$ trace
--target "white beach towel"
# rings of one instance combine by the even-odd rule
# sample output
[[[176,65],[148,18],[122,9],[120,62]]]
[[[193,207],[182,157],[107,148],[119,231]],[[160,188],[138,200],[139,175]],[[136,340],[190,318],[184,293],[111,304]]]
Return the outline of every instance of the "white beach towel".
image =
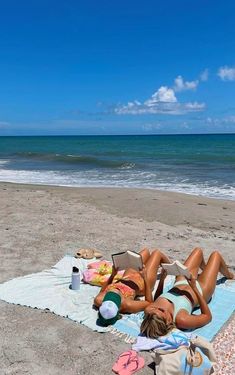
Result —
[[[66,255],[57,264],[50,269],[37,273],[13,279],[0,285],[0,299],[10,303],[17,304],[42,309],[48,309],[56,314],[70,319],[85,325],[93,330],[100,332],[106,332],[108,328],[96,325],[97,316],[97,311],[92,308],[94,298],[98,293],[101,288],[81,283],[80,291],[74,291],[70,289],[72,267],[76,265],[82,273],[90,262],[94,262],[96,259],[87,260],[81,259],[77,259],[70,255]]]

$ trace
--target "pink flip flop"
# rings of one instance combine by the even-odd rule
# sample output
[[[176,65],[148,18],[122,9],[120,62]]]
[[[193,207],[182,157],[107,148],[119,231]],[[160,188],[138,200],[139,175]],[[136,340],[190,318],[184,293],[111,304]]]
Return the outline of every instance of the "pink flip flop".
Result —
[[[120,374],[120,371],[124,370],[133,359],[136,358],[136,352],[132,350],[131,350],[121,353],[113,366],[112,371],[118,374]]]
[[[133,374],[139,370],[144,367],[145,363],[145,362],[144,358],[139,356],[136,353],[136,356],[131,357],[129,363],[124,366],[124,369],[120,371],[119,370],[119,375],[129,375]]]

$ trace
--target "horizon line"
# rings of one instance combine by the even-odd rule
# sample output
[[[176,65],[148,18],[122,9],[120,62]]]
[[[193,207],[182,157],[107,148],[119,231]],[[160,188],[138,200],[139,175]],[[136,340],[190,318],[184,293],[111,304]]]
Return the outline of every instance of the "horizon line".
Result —
[[[140,133],[134,134],[39,134],[35,135],[31,134],[19,135],[21,134],[11,135],[0,135],[0,137],[96,137],[121,136],[119,137],[126,136],[177,136],[181,136],[202,135],[235,135],[235,132],[214,133],[209,132],[207,133],[163,133],[155,134],[157,133],[143,134],[138,134]]]

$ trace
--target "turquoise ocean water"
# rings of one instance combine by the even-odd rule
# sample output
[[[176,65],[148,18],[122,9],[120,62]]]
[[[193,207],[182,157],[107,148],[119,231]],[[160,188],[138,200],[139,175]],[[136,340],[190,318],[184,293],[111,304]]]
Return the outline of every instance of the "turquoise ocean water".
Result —
[[[23,137],[0,137],[0,181],[34,184],[61,185],[61,186],[130,187],[158,189],[235,200],[235,134],[226,134],[222,135],[178,135],[132,136],[65,136]]]

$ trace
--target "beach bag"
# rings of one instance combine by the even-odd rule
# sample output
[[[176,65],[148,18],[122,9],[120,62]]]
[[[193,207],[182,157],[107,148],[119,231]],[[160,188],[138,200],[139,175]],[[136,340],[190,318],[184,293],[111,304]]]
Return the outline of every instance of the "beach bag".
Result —
[[[175,350],[165,350],[155,349],[153,353],[153,358],[155,362],[156,366],[156,375],[207,375],[215,373],[213,367],[216,362],[216,360],[212,344],[205,339],[197,335],[195,338],[189,340],[189,346],[182,346]]]

